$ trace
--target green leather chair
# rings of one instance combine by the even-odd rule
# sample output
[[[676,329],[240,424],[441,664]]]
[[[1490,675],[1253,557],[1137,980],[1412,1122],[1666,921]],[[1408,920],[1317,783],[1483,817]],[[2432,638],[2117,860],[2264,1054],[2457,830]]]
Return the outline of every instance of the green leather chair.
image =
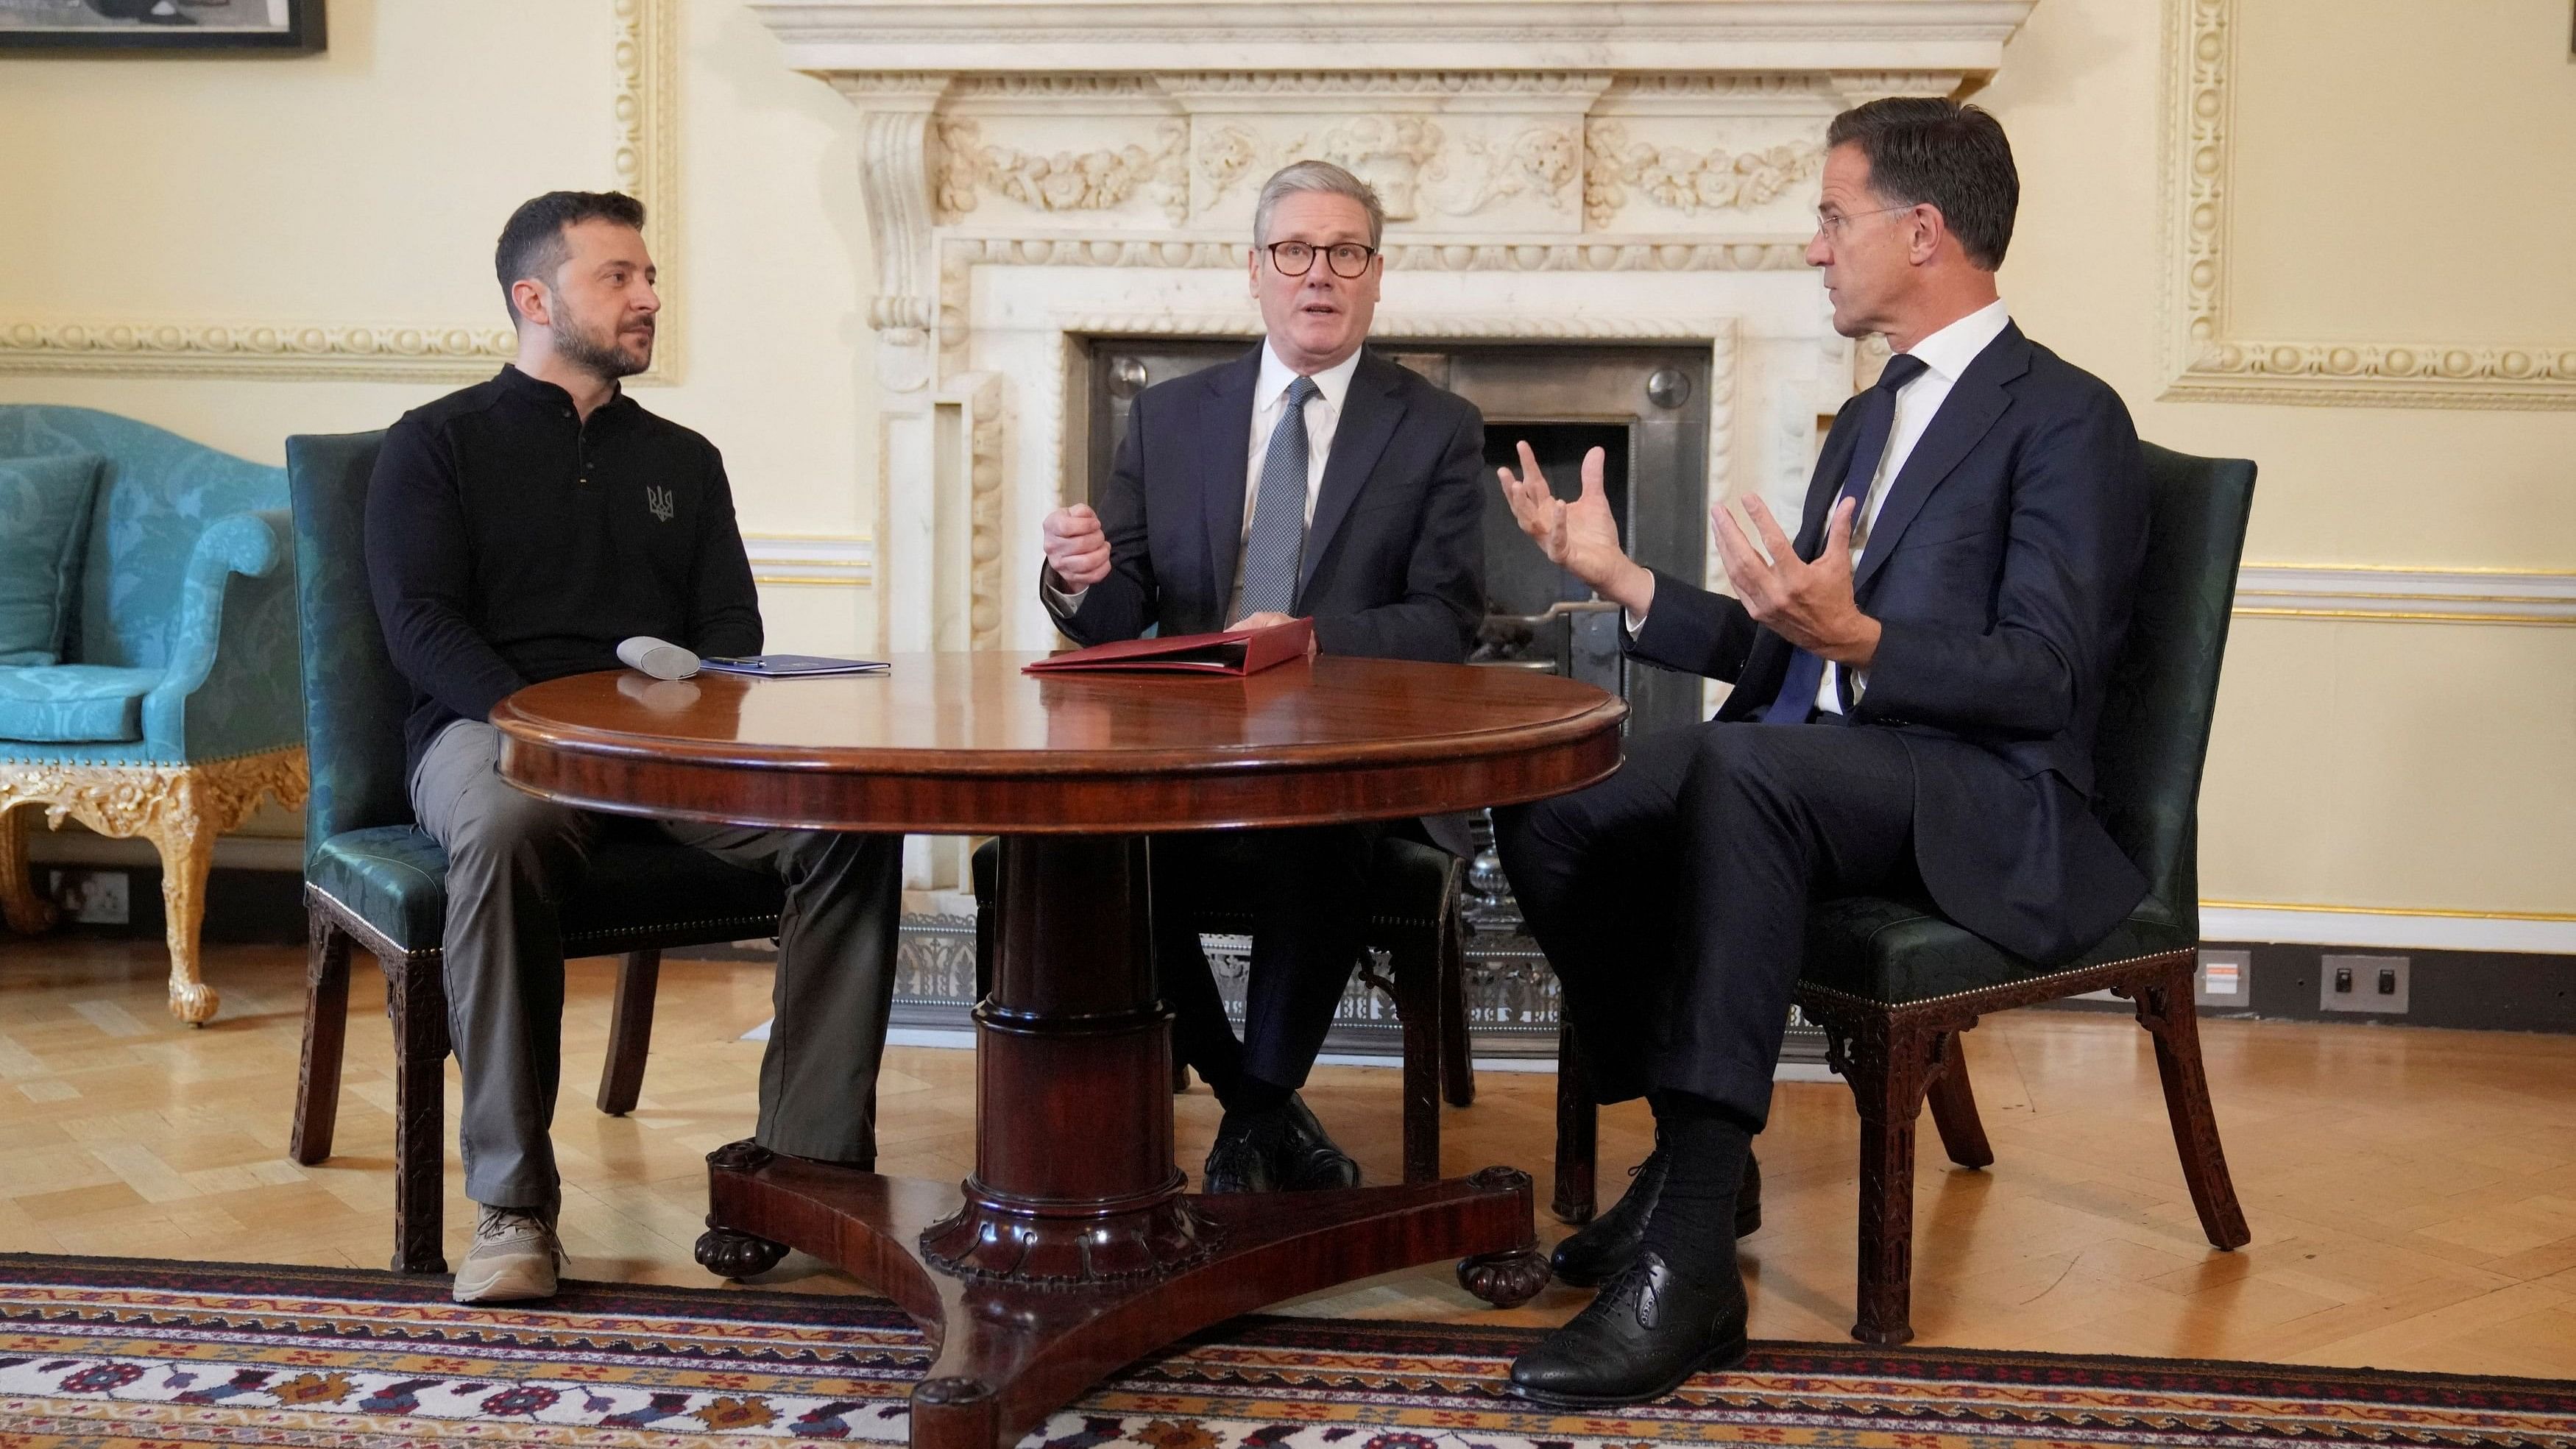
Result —
[[[1474,1086],[1464,995],[1464,957],[1461,888],[1466,863],[1439,847],[1390,832],[1379,839],[1369,870],[1372,898],[1366,944],[1388,956],[1389,970],[1379,973],[1364,954],[1359,967],[1364,979],[1394,1002],[1401,1030],[1404,1180],[1413,1183],[1439,1179],[1440,1102],[1464,1108],[1473,1102]],[[971,873],[976,900],[978,997],[990,982],[999,866],[998,842],[986,840],[971,857]],[[1249,935],[1253,926],[1250,902],[1217,900],[1202,909],[1197,924],[1202,934]],[[1175,1091],[1186,1087],[1187,1067],[1174,1060]]]
[[[353,941],[375,955],[386,977],[396,1056],[396,1271],[442,1273],[443,1064],[450,1046],[442,974],[445,855],[415,822],[406,787],[403,723],[411,697],[384,644],[364,566],[363,504],[383,434],[291,437],[287,446],[302,644],[306,744],[312,773],[304,889],[312,933],[302,1059],[291,1144],[293,1160],[310,1165],[329,1157],[334,1133],[347,1011],[349,954]],[[640,1087],[661,950],[776,935],[784,893],[775,879],[677,844],[633,836],[613,836],[598,853],[588,886],[562,904],[561,926],[567,957],[624,954],[598,1107],[613,1116],[632,1109]]]
[[[2132,1001],[2139,1024],[2151,1034],[2185,1179],[2209,1242],[2230,1250],[2251,1240],[2221,1151],[2197,1034],[2194,993],[2197,952],[2196,808],[2256,470],[2253,462],[2193,457],[2142,444],[2151,498],[2148,546],[2129,632],[2114,666],[2096,745],[2097,806],[2110,833],[2150,879],[2150,893],[2126,922],[2076,962],[2051,970],[2010,955],[1944,919],[1923,903],[1860,896],[1821,901],[1810,913],[1798,1006],[1829,1037],[1829,1062],[1853,1090],[1861,1121],[1857,1340],[1888,1345],[1909,1340],[1915,1124],[1928,1098],[1946,1152],[1964,1168],[1992,1164],[1958,1041],[1985,1013],[2107,990]],[[1560,1099],[1560,1172],[1570,1139],[1589,1145],[1593,1108],[1579,1096]],[[1572,1079],[1575,1058],[1560,1056],[1561,1081]],[[1572,1206],[1589,1217],[1589,1190]]]

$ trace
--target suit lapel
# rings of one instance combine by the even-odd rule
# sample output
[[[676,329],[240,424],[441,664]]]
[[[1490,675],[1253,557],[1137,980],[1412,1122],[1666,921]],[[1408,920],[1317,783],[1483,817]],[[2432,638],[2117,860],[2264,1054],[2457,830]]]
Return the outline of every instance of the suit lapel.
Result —
[[[1854,580],[1855,596],[1862,594],[1901,543],[1903,532],[1922,508],[1930,493],[1952,472],[2010,405],[2011,397],[2004,385],[2028,371],[2029,344],[2016,327],[2009,326],[1964,371],[1894,480],[1872,526],[1861,566]]]
[[[1355,372],[1338,420],[1302,556],[1297,595],[1302,600],[1308,584],[1406,410],[1394,395],[1404,380],[1402,368],[1365,352]]]
[[[1199,481],[1205,530],[1208,595],[1220,617],[1217,627],[1224,627],[1223,612],[1230,607],[1234,573],[1241,546],[1249,459],[1249,438],[1262,351],[1258,345],[1246,357],[1206,372],[1208,389],[1198,433]]]

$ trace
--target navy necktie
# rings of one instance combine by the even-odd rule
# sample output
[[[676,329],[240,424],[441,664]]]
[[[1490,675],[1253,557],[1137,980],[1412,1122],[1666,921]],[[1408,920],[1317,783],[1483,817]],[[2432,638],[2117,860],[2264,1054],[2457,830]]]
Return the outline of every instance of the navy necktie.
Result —
[[[1865,531],[1869,492],[1892,434],[1897,391],[1928,368],[1915,356],[1900,353],[1890,358],[1880,378],[1864,400],[1860,433],[1837,499],[1856,499],[1853,523],[1855,534]],[[1803,724],[1811,717],[1823,677],[1824,661],[1812,652],[1794,647],[1778,693],[1759,718],[1765,724]],[[1823,528],[1830,534],[1831,518],[1830,506]]]
[[[1303,420],[1305,405],[1321,393],[1312,377],[1298,376],[1288,385],[1285,407],[1268,443],[1255,499],[1238,617],[1264,612],[1288,613],[1294,604],[1306,528],[1305,514],[1310,464],[1308,433]]]

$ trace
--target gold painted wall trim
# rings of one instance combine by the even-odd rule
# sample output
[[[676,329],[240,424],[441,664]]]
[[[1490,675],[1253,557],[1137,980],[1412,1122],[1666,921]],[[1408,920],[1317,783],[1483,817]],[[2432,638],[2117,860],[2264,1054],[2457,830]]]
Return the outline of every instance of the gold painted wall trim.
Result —
[[[2167,0],[2167,112],[2162,163],[2170,253],[2165,286],[2168,399],[2231,402],[2542,410],[2576,408],[2576,346],[2522,341],[2414,340],[2383,342],[2324,342],[2239,337],[2228,332],[2227,278],[2236,0]]]
[[[2402,917],[2561,923],[2576,924],[2576,912],[2483,911],[2432,907],[2380,907],[2302,903],[2205,900],[2199,903],[2203,909],[2280,911],[2325,914],[2358,914]]]
[[[865,535],[801,535],[745,534],[744,542],[756,583],[769,585],[868,588],[873,586],[874,542]]]
[[[516,351],[508,326],[368,321],[0,318],[0,374],[109,376],[472,381],[487,376]],[[677,0],[611,0],[615,22],[609,184],[642,200],[648,209],[647,240],[664,280],[666,308],[659,326],[655,367],[634,382],[675,382],[679,371],[682,314],[671,296],[680,229],[676,134]]]
[[[2239,616],[2522,625],[2576,625],[2576,571],[2518,571],[2476,568],[2443,569],[2394,566],[2259,564],[2246,564],[2240,572],[2233,612]]]

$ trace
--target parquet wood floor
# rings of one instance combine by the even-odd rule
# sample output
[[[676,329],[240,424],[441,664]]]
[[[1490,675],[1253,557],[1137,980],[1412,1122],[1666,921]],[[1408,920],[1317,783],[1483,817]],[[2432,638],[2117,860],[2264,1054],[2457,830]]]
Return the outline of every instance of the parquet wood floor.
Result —
[[[2217,1254],[2201,1238],[2177,1168],[2147,1040],[2125,1016],[2029,1011],[1991,1019],[1966,1042],[1997,1165],[1971,1173],[1944,1162],[1927,1121],[1918,1181],[1915,1323],[1928,1344],[2260,1359],[2576,1377],[2576,1039],[2373,1027],[2213,1022],[2203,1026],[2221,1127],[2255,1238],[2247,1250]],[[370,977],[356,987],[337,1157],[312,1169],[285,1159],[301,1005],[300,953],[271,947],[209,947],[206,971],[225,993],[221,1018],[194,1031],[163,1013],[159,943],[0,939],[0,1249],[381,1266],[390,1252],[391,1048]],[[566,1236],[580,1277],[706,1285],[689,1252],[703,1215],[702,1153],[750,1131],[758,1046],[735,1038],[767,1015],[767,972],[752,966],[673,961],[664,969],[654,1054],[636,1114],[608,1120],[590,1106],[608,1015],[608,962],[573,966],[556,1142],[567,1181]],[[1758,1337],[1840,1339],[1851,1320],[1856,1129],[1841,1085],[1783,1084],[1762,1144],[1767,1226],[1743,1245]],[[971,1163],[971,1053],[915,1048],[891,1052],[882,1088],[881,1163],[888,1172],[957,1178]],[[1444,1156],[1453,1173],[1504,1161],[1544,1179],[1551,1153],[1552,1077],[1483,1072],[1475,1106],[1446,1111]],[[1306,1095],[1378,1181],[1398,1176],[1399,1110],[1392,1071],[1323,1069]],[[1296,1312],[1493,1320],[1436,1265],[1301,1300]],[[1647,1147],[1648,1121],[1633,1105],[1603,1117],[1605,1192]],[[1184,1165],[1203,1157],[1218,1112],[1203,1088],[1178,1102]],[[833,1293],[856,1286],[812,1260],[791,1256],[773,1285]],[[1557,1322],[1584,1300],[1554,1287],[1511,1319]],[[450,1149],[450,1257],[467,1218]]]

